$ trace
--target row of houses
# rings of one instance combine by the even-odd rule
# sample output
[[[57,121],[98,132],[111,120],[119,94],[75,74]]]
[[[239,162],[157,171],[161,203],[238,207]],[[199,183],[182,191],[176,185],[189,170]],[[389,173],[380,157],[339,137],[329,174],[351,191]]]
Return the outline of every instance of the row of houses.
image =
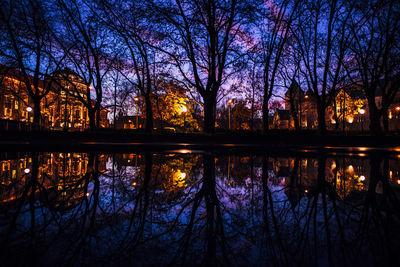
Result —
[[[76,74],[67,69],[51,74],[58,79],[58,82],[53,84],[49,91],[40,103],[41,109],[41,119],[40,124],[42,129],[61,130],[78,130],[82,131],[89,128],[89,117],[88,110],[82,102],[87,102],[86,87],[83,83],[82,79]],[[15,69],[11,69],[3,65],[0,65],[0,129],[11,130],[20,130],[23,128],[29,128],[33,120],[33,103],[27,92],[25,83],[23,82],[24,76],[21,72]],[[100,127],[109,127],[106,109],[102,109],[100,113]],[[46,84],[50,81],[39,80],[38,85],[40,91],[47,91]],[[34,77],[28,76],[33,84]],[[85,101],[81,101],[77,95],[77,93]],[[96,103],[92,100],[92,107]],[[74,84],[74,89],[69,85]],[[68,82],[64,78],[68,76]]]
[[[356,85],[354,86],[339,89],[334,97],[331,105],[327,108],[325,117],[327,128],[331,130],[356,131],[363,131],[369,128],[369,111],[368,102],[364,92],[360,86]],[[314,129],[318,128],[317,102],[310,91],[306,92],[302,90],[297,82],[293,81],[290,87],[285,94],[284,109],[277,109],[274,114],[272,126],[276,129],[295,129],[296,117],[299,124],[299,129]],[[400,92],[397,92],[393,102],[388,109],[388,125],[389,131],[400,130]],[[378,90],[375,99],[378,108],[382,107],[382,92]]]

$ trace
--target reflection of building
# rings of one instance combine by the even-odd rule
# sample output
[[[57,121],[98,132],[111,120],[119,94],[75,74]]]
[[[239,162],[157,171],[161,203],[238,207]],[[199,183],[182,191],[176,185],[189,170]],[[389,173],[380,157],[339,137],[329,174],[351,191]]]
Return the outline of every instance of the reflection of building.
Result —
[[[89,156],[84,153],[44,153],[33,158],[29,156],[12,158],[13,159],[0,160],[0,179],[1,183],[0,200],[3,204],[7,203],[11,204],[15,200],[20,199],[24,196],[26,202],[28,195],[26,193],[35,195],[35,199],[41,199],[46,202],[54,203],[54,207],[62,206],[67,207],[73,205],[83,197],[85,196],[85,186],[90,180],[84,178],[89,169],[93,169],[94,166],[89,165]],[[104,155],[97,157],[98,164],[96,172],[104,172],[106,159]],[[36,169],[38,174],[34,173]],[[96,164],[92,161],[91,164]]]
[[[89,117],[87,109],[83,103],[87,101],[86,88],[79,77],[70,71],[66,71],[54,73],[54,77],[59,77],[46,96],[41,100],[41,126],[47,129],[62,130],[60,129],[83,130],[89,128]],[[0,89],[0,113],[1,127],[7,129],[11,129],[13,124],[16,128],[20,128],[28,122],[33,122],[33,103],[27,93],[22,73],[16,70],[7,70],[5,66],[0,66],[1,75],[0,80],[1,85]],[[107,110],[103,109],[100,113],[100,127],[108,127]],[[39,80],[39,86],[40,90],[45,90],[47,82]],[[69,83],[61,77],[68,77],[72,83]],[[33,83],[33,77],[29,76],[28,77]],[[64,87],[61,90],[60,86]]]

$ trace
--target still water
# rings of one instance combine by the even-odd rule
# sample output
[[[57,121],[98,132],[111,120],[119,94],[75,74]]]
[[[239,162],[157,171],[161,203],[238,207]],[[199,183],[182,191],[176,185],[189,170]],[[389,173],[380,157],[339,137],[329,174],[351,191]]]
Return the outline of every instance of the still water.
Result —
[[[366,153],[295,153],[291,155],[268,153],[248,153],[198,152],[179,150],[159,152],[121,153],[24,152],[0,153],[0,250],[2,266],[10,265],[75,266],[87,265],[176,266],[329,266],[400,266],[400,155],[383,151],[370,151]]]

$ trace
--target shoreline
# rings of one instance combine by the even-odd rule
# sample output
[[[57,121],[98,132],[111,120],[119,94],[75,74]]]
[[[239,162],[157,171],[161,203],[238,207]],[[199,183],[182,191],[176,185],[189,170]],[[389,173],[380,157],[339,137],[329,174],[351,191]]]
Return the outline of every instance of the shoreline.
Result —
[[[315,133],[273,132],[267,134],[253,133],[217,133],[213,134],[193,133],[188,134],[178,133],[159,133],[149,134],[133,132],[117,132],[109,131],[87,132],[0,132],[0,150],[37,149],[42,150],[57,149],[124,150],[134,149],[153,150],[164,150],[179,149],[202,150],[274,150],[285,149],[299,151],[304,149],[355,152],[367,152],[373,150],[383,150],[395,153],[400,153],[400,136],[393,135],[376,137],[372,136],[344,136],[329,134],[323,136]]]

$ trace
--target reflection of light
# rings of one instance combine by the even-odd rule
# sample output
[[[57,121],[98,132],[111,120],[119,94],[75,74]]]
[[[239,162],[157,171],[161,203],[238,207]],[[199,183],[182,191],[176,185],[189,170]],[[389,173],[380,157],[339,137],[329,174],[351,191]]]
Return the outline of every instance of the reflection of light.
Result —
[[[180,153],[184,153],[182,154],[191,153],[191,151],[186,149],[181,149],[176,152]]]
[[[392,179],[393,173],[392,171],[389,172],[390,178],[391,179]]]
[[[348,166],[348,171],[351,172],[355,171],[354,170],[353,166],[351,165]]]
[[[389,112],[388,118],[391,119],[392,119],[392,112]]]
[[[180,176],[183,180],[186,176],[186,173],[182,172],[181,174],[180,172]]]
[[[336,163],[334,162],[333,161],[331,167],[332,169],[336,168]]]
[[[31,107],[27,107],[26,110],[27,112],[31,112],[32,110],[32,108]]]
[[[361,147],[357,149],[360,151],[366,151],[369,149],[366,147]]]
[[[29,168],[25,168],[27,169],[24,169],[24,171],[26,174],[30,173],[30,169]]]
[[[363,176],[360,176],[360,180],[363,181],[365,181],[365,176],[361,175]]]

